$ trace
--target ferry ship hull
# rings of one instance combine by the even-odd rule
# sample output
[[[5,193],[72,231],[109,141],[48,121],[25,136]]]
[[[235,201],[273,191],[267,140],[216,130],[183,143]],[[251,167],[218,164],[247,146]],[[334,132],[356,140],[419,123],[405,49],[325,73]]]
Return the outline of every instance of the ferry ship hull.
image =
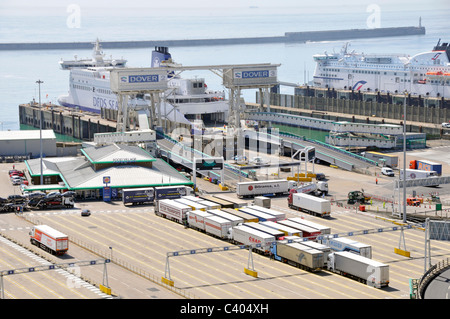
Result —
[[[383,93],[408,93],[414,95],[437,97],[450,97],[450,47],[447,43],[439,44],[432,51],[424,52],[411,57],[404,55],[368,55],[347,51],[347,45],[339,53],[315,55],[316,66],[313,78],[314,86],[340,90],[348,90],[379,91]]]

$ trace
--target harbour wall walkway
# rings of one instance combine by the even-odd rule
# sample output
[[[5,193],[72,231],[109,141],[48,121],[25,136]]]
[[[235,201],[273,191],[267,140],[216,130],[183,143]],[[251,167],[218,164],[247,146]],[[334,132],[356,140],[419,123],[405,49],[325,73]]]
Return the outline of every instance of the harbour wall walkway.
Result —
[[[298,43],[310,41],[327,41],[346,40],[360,38],[392,37],[399,36],[421,35],[425,34],[425,27],[419,26],[418,27],[411,26],[407,27],[397,27],[366,29],[333,30],[323,31],[287,32],[282,36],[260,37],[230,38],[206,39],[163,40],[135,41],[110,41],[102,42],[103,49],[128,48],[143,48],[159,46],[176,47],[201,46],[224,45],[256,44],[277,43]],[[48,50],[71,49],[92,49],[92,42],[39,42],[31,43],[0,43],[0,50]]]

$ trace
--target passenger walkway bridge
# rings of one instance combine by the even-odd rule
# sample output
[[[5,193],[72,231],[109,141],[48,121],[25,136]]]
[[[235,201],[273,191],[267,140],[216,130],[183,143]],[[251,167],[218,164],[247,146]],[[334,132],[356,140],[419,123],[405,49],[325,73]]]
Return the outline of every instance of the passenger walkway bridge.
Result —
[[[403,134],[403,127],[399,125],[385,124],[376,124],[358,123],[342,121],[338,122],[327,120],[284,113],[252,111],[247,111],[245,114],[246,119],[259,121],[274,122],[288,125],[305,127],[341,133],[350,133],[371,134],[394,135],[399,135]]]
[[[276,135],[268,134],[267,140],[271,140],[273,141],[278,139],[281,148],[282,154],[294,154],[298,151],[310,147],[315,147],[315,158],[348,171],[359,170],[364,170],[371,167],[377,166],[376,162],[356,154],[352,153],[322,142],[316,140],[310,139],[292,134],[290,133],[280,132]],[[260,137],[263,133],[259,132]]]

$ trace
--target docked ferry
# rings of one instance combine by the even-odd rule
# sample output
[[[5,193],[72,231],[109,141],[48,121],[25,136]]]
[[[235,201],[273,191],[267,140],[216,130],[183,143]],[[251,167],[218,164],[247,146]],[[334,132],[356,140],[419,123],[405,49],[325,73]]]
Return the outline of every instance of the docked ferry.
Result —
[[[450,46],[447,42],[441,44],[439,40],[433,50],[417,54],[413,56],[394,54],[366,54],[348,50],[348,44],[345,44],[339,53],[327,53],[314,55],[313,58],[316,64],[313,80],[315,87],[349,90],[378,91],[384,93],[409,93],[413,95],[418,95],[436,97],[450,97]]]
[[[62,57],[59,63],[60,67],[64,70],[68,70],[74,68],[104,67],[124,67],[128,61],[122,58],[118,59],[111,58],[109,59],[105,58],[105,54],[103,52],[99,39],[97,38],[93,48],[92,58],[80,59],[75,55],[73,60],[63,60]]]
[[[172,76],[168,83],[168,90],[164,92],[161,101],[161,116],[180,123],[191,124],[193,120],[203,120],[203,122],[213,122],[224,123],[228,117],[228,105],[224,91],[213,91],[209,90],[203,78],[185,79],[178,76]],[[65,68],[70,70],[69,90],[68,94],[58,97],[58,103],[63,106],[96,113],[101,113],[101,109],[118,109],[118,100],[116,94],[110,89],[110,71],[120,66],[95,66],[87,67],[74,66]],[[152,54],[152,67],[159,67],[173,62],[167,47],[156,47]],[[148,106],[151,102],[149,95],[139,95],[129,99],[129,106],[138,108]]]

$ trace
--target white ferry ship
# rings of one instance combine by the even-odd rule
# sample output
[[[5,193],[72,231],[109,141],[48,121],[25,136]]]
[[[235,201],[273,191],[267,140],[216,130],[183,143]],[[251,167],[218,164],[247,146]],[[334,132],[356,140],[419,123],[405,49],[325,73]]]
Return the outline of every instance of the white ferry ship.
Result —
[[[450,46],[447,42],[440,44],[440,40],[432,50],[411,56],[395,54],[386,55],[357,53],[354,51],[348,52],[348,44],[344,45],[339,53],[313,55],[316,65],[313,80],[316,87],[350,90],[379,91],[383,93],[401,94],[405,92],[415,95],[438,97],[450,97]]]
[[[96,43],[95,41],[91,60],[87,58],[85,59],[79,59],[75,54],[74,60],[63,60],[62,57],[59,63],[62,70],[68,70],[74,68],[102,67],[124,67],[128,61],[122,58],[120,59],[114,59],[111,57],[110,59],[106,59],[104,54],[98,38],[97,37]]]
[[[228,117],[228,102],[225,98],[224,91],[209,91],[203,78],[185,79],[175,76],[170,79],[168,84],[169,88],[163,95],[160,109],[163,117],[180,123],[191,124],[195,120],[201,120],[206,123],[211,122],[225,123]],[[58,97],[58,103],[63,106],[96,113],[101,113],[101,109],[118,109],[118,103],[117,96],[110,90],[110,71],[116,67],[110,66],[100,67],[70,67],[69,93]],[[172,62],[171,56],[166,47],[156,47],[152,54],[152,67],[157,67]],[[141,107],[150,105],[150,96],[141,95],[129,100],[129,107]]]

